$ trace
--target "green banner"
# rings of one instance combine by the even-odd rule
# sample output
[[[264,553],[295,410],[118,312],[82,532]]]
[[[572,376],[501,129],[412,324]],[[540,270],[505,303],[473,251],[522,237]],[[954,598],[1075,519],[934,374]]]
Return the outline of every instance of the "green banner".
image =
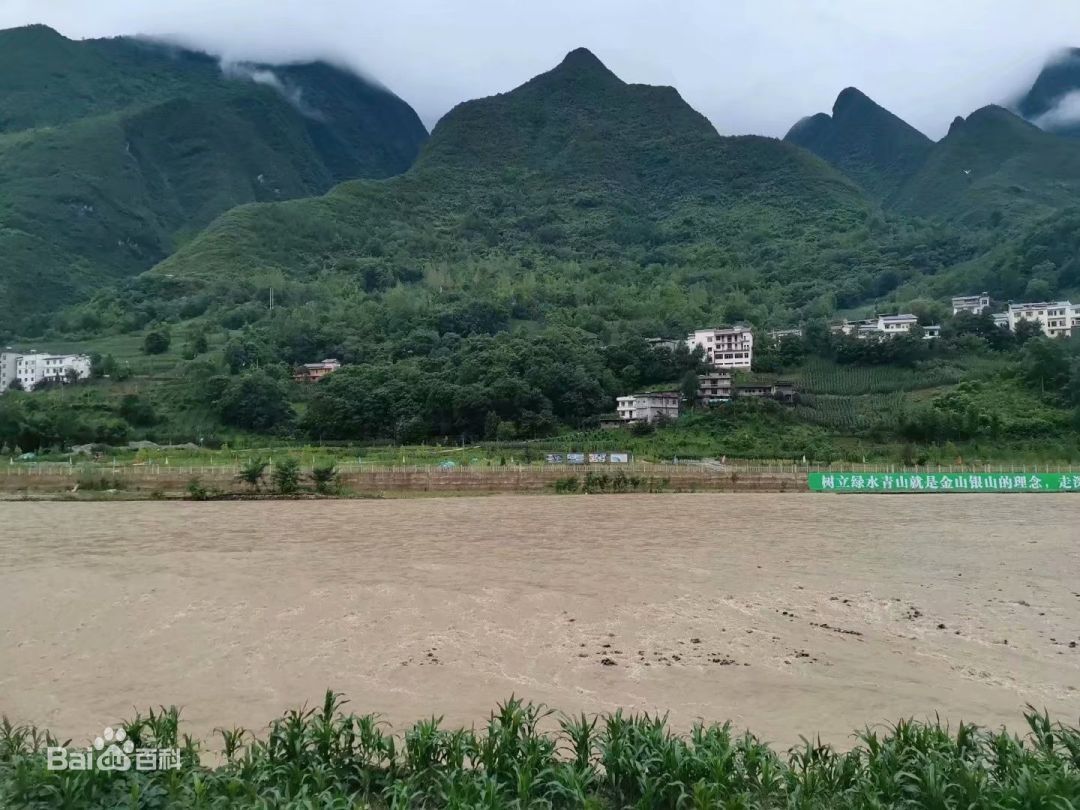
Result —
[[[1080,491],[1080,473],[953,473],[825,472],[809,474],[809,488],[816,492],[873,493],[903,492],[908,493],[937,492],[1053,492]]]

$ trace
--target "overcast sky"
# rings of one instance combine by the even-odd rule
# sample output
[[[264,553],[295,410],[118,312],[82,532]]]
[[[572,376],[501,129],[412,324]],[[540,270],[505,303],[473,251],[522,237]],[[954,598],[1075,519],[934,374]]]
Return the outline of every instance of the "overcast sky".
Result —
[[[430,127],[457,102],[510,89],[557,63],[571,48],[585,45],[626,81],[674,85],[691,105],[708,116],[722,134],[756,133],[780,136],[801,116],[830,109],[836,94],[852,84],[934,138],[942,137],[952,119],[988,103],[1006,101],[1032,80],[1045,56],[1065,46],[1080,46],[1080,0],[529,0],[49,0],[0,0],[0,28],[41,21],[74,38],[129,34],[169,35],[233,59],[282,60],[321,57],[342,61],[381,81],[410,103]]]

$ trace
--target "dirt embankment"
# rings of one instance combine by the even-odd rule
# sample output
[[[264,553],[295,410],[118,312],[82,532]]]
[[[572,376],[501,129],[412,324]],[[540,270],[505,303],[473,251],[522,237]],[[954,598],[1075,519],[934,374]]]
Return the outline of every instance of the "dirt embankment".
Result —
[[[807,491],[807,474],[796,472],[726,472],[662,465],[637,465],[629,470],[561,467],[512,467],[443,469],[432,467],[345,471],[339,475],[340,492],[343,496],[518,493],[553,493],[562,491],[571,478],[574,491],[613,492],[796,492]],[[0,498],[26,498],[139,499],[154,497],[174,498],[187,497],[189,484],[194,480],[211,494],[251,496],[252,490],[237,481],[235,470],[228,467],[141,467],[129,466],[86,468],[60,466],[28,468],[0,473]]]

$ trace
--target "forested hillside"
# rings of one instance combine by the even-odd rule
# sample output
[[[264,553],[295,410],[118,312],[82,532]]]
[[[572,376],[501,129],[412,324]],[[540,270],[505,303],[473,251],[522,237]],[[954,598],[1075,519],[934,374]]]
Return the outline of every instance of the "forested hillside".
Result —
[[[427,133],[411,108],[390,93],[340,69],[317,63],[285,66],[222,65],[210,56],[128,38],[74,42],[43,26],[0,31],[0,277],[0,321],[20,321],[49,312],[106,283],[149,269],[225,210],[243,202],[285,199],[321,193],[342,180],[357,177],[387,177],[409,167]]]
[[[903,213],[946,220],[974,228],[999,226],[1014,227],[1076,203],[1080,196],[1080,142],[1045,132],[1001,107],[989,106],[954,121],[947,136],[934,146],[922,166],[889,200],[889,206]]]
[[[832,454],[916,442],[1006,442],[1013,447],[1071,430],[1071,354],[1045,356],[1038,386],[1021,372],[1031,334],[1003,339],[989,321],[953,324],[947,297],[986,288],[995,299],[1066,294],[1077,286],[1075,155],[1080,143],[1040,131],[999,107],[978,111],[934,145],[854,90],[843,93],[820,146],[842,145],[852,177],[796,144],[757,136],[723,137],[672,88],[626,84],[582,48],[551,70],[509,92],[459,104],[440,121],[410,169],[392,178],[347,181],[320,197],[239,205],[189,235],[153,270],[106,287],[86,301],[8,332],[9,339],[96,351],[99,380],[81,393],[43,392],[9,398],[5,425],[22,446],[107,436],[200,436],[255,432],[309,439],[412,442],[454,438],[535,439],[594,427],[618,395],[646,386],[688,386],[701,362],[686,351],[652,351],[647,337],[679,338],[701,325],[747,321],[760,330],[755,370],[800,380],[806,397],[800,408],[699,415],[658,436],[654,447],[701,454],[709,445],[736,453]],[[915,311],[923,324],[946,323],[941,342],[895,341],[880,350],[828,336],[827,321],[875,311]],[[314,387],[291,382],[290,367],[326,357],[339,358],[345,367]],[[192,174],[192,178],[246,176],[247,154]],[[764,329],[805,325],[805,339],[781,346],[764,339]],[[955,385],[988,383],[994,401],[951,396]],[[901,167],[878,141],[906,148]],[[206,113],[207,131],[226,120],[220,108]],[[861,386],[866,368],[889,384]],[[168,193],[156,193],[147,205],[172,204]],[[821,384],[822,363],[840,376]]]
[[[577,51],[556,68],[507,94],[459,105],[439,123],[415,166],[407,174],[383,183],[348,182],[321,199],[239,208],[224,216],[143,279],[144,285],[169,283],[189,296],[227,285],[333,284],[353,292],[338,302],[376,312],[406,290],[418,322],[394,316],[391,332],[434,325],[463,295],[499,301],[519,320],[544,322],[556,314],[604,331],[618,331],[624,321],[641,321],[640,328],[668,334],[701,319],[751,318],[760,323],[787,323],[813,311],[856,303],[889,290],[912,272],[931,271],[972,256],[977,248],[950,228],[905,222],[881,215],[854,185],[814,156],[788,144],[764,137],[722,137],[672,89],[623,84],[589,53]]]

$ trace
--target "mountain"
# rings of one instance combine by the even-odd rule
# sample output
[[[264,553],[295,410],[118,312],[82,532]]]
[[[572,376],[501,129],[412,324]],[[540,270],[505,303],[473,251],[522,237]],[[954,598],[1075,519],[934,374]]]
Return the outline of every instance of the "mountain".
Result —
[[[105,283],[151,268],[223,211],[240,204],[321,194],[343,180],[359,177],[384,178],[408,169],[428,134],[413,110],[392,93],[344,70],[322,63],[281,65],[222,65],[211,56],[143,40],[123,38],[74,42],[43,26],[0,31],[0,321],[46,312]]]
[[[976,111],[966,118],[956,118],[946,137],[936,144],[917,173],[902,185],[888,201],[890,208],[905,214],[951,220],[964,225],[977,227],[1024,223],[1080,203],[1080,142],[1045,132],[1001,107],[987,106]]]
[[[563,427],[586,428],[624,392],[683,379],[697,364],[686,352],[651,352],[646,337],[678,338],[700,325],[748,321],[764,329],[822,318],[887,295],[902,285],[973,258],[982,245],[948,225],[897,218],[823,159],[792,143],[757,136],[723,137],[673,89],[625,83],[588,50],[576,49],[550,70],[506,93],[459,104],[438,123],[412,167],[396,177],[345,181],[320,197],[245,204],[228,210],[149,271],[115,284],[51,319],[46,330],[19,333],[39,346],[78,344],[88,351],[125,352],[147,398],[183,433],[200,428],[299,431],[319,439],[388,439],[406,443],[440,436],[518,438],[548,435]],[[150,330],[172,331],[173,376],[148,379],[138,349]],[[303,393],[288,382],[287,366],[335,356],[346,366]],[[121,381],[102,380],[95,420],[117,411]]]
[[[817,225],[836,231],[867,216],[868,205],[858,189],[816,157],[781,141],[754,136],[723,137],[672,88],[625,84],[588,51],[581,49],[569,53],[559,66],[508,93],[459,104],[438,123],[412,170],[385,183],[346,183],[321,199],[235,209],[155,269],[154,274],[193,278],[273,271],[295,276],[312,266],[349,268],[357,260],[400,263],[402,271],[424,262],[522,252],[564,259],[665,255],[714,239],[726,240],[731,252],[749,251],[748,233],[757,222],[799,224],[812,234]]]
[[[1047,131],[1063,135],[1080,136],[1080,48],[1066,49],[1046,64],[1029,91],[1016,103],[1016,109],[1021,115]]]
[[[884,199],[920,167],[932,148],[933,142],[920,132],[872,100],[856,88],[850,87],[842,91],[835,101],[831,115],[820,113],[801,120],[790,129],[784,140],[807,149],[833,165],[878,199]]]

